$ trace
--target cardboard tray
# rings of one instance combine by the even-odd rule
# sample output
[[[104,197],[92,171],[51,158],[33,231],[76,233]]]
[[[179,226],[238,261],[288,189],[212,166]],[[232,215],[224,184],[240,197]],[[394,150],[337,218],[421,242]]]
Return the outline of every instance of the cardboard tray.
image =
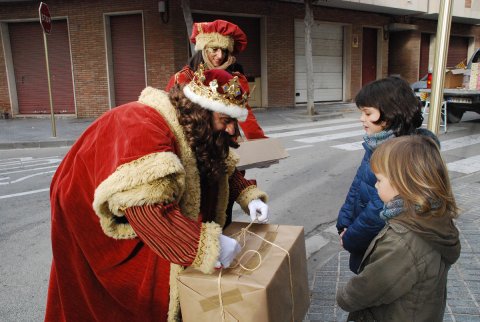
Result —
[[[240,160],[236,167],[240,170],[244,170],[252,168],[258,168],[267,167],[272,164],[277,163],[282,159],[286,158],[290,155],[284,148],[280,140],[273,138],[267,138],[265,139],[259,139],[239,142],[240,147],[234,151],[240,156]]]

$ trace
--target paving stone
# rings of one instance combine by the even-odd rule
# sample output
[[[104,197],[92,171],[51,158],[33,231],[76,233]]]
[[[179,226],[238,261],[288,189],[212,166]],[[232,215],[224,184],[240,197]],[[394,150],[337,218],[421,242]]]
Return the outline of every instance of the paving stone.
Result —
[[[480,320],[480,315],[468,315],[458,314],[454,314],[453,317],[455,322],[479,322]]]
[[[460,238],[462,245],[462,251],[459,260],[450,268],[447,290],[447,308],[444,318],[444,322],[480,322],[480,311],[478,306],[480,302],[480,246],[480,207],[477,199],[480,194],[480,184],[476,183],[464,184],[457,183],[452,186],[459,206],[464,210],[455,223],[460,231]],[[349,269],[349,254],[345,251],[341,251],[333,257],[314,273],[315,277],[312,288],[312,301],[308,316],[308,322],[319,321],[325,322],[330,321],[340,322],[345,321],[348,314],[339,308],[335,300],[336,290],[345,286],[349,279],[354,275]]]

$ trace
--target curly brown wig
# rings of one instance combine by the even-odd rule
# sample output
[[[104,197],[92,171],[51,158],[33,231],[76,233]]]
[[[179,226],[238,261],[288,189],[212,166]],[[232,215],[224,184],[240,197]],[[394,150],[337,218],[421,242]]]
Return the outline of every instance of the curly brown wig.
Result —
[[[169,97],[172,104],[176,109],[179,122],[182,126],[189,145],[196,155],[197,165],[202,180],[211,183],[217,182],[220,177],[226,174],[226,167],[225,160],[228,155],[230,146],[235,147],[239,146],[229,134],[224,131],[215,131],[213,124],[213,112],[210,111],[190,101],[184,94],[181,85],[176,85],[169,91]]]

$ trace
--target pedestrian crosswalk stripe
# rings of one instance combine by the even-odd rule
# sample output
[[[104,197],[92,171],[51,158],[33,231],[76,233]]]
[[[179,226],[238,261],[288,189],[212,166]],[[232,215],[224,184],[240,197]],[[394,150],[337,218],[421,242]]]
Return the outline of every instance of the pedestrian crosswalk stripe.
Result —
[[[41,167],[28,169],[12,171],[2,172],[0,172],[0,175],[10,175],[16,173],[28,172],[47,169],[53,168],[57,168],[59,166],[57,165],[52,165],[54,166]]]
[[[476,156],[471,157],[452,162],[448,163],[447,166],[449,171],[453,171],[458,172],[465,174],[470,174],[475,172],[480,171],[480,155],[476,155]]]
[[[480,135],[470,135],[472,136],[467,136],[449,140],[442,141],[441,143],[442,151],[446,151],[475,144],[480,143]],[[330,146],[333,148],[349,151],[363,150],[362,141],[358,141],[356,142],[348,143]],[[465,128],[452,128],[450,132],[456,132]]]
[[[278,138],[294,136],[298,136],[308,134],[325,132],[338,130],[352,128],[356,127],[360,127],[360,125],[357,121],[356,123],[352,123],[339,125],[330,126],[318,128],[302,130],[293,131],[277,133],[268,134],[268,136],[274,138]],[[360,133],[364,133],[363,129],[362,131],[361,129]]]
[[[313,145],[304,145],[295,147],[287,148],[284,150],[290,151],[300,149],[306,148],[313,147]]]
[[[31,194],[39,193],[43,192],[47,192],[51,189],[49,188],[43,188],[45,189],[40,189],[36,190],[28,191],[17,193],[6,195],[2,195],[1,194],[0,199],[12,198],[13,197],[23,196]]]
[[[337,131],[337,133],[323,135],[297,138],[293,141],[303,143],[306,145],[295,146],[286,149],[288,151],[314,147],[314,143],[330,141],[358,136],[359,138],[365,134],[365,130],[359,130],[347,131],[352,128],[360,127],[359,123],[353,119],[335,119],[323,121],[282,125],[263,128],[268,136],[274,138],[282,138],[298,136],[307,136],[311,134],[332,131]],[[441,141],[442,152],[449,151],[478,144],[480,144],[480,134],[473,134]],[[469,174],[480,171],[480,155],[471,157],[448,163],[448,170],[465,174]],[[355,151],[364,149],[362,145],[363,141],[357,141],[348,143],[333,145],[330,147],[347,151]],[[465,130],[463,127],[453,127],[449,129],[449,133]],[[338,132],[342,130],[348,130],[344,132]]]
[[[335,145],[331,147],[335,148],[340,149],[348,151],[354,151],[363,149],[362,142],[363,144],[363,141],[360,141],[356,142],[350,143]]]
[[[316,127],[326,125],[343,123],[352,122],[356,121],[357,124],[361,124],[356,119],[350,118],[343,118],[341,119],[332,119],[320,121],[312,121],[303,123],[289,124],[280,125],[272,126],[268,126],[262,127],[265,133],[270,132],[285,130],[300,128],[311,127]]]
[[[363,130],[358,130],[356,131],[343,132],[339,133],[331,134],[319,136],[300,139],[296,139],[295,141],[297,142],[308,143],[314,143],[321,142],[338,139],[356,136],[364,134],[366,132]]]
[[[444,151],[448,151],[450,150],[468,146],[480,143],[480,134],[476,134],[478,135],[473,135],[465,136],[453,139],[447,140],[441,142],[441,150]]]

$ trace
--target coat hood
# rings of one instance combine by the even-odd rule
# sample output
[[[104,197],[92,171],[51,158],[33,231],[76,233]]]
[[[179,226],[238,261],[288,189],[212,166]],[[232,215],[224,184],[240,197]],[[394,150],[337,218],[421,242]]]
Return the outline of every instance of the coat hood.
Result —
[[[446,262],[451,265],[457,261],[460,255],[461,247],[458,230],[455,225],[452,219],[447,216],[424,216],[403,214],[390,220],[391,223],[398,223],[412,231],[418,235],[440,253]]]
[[[441,144],[438,138],[434,133],[427,129],[423,128],[417,128],[414,134],[421,135],[431,138],[437,145],[439,149],[441,148]]]

